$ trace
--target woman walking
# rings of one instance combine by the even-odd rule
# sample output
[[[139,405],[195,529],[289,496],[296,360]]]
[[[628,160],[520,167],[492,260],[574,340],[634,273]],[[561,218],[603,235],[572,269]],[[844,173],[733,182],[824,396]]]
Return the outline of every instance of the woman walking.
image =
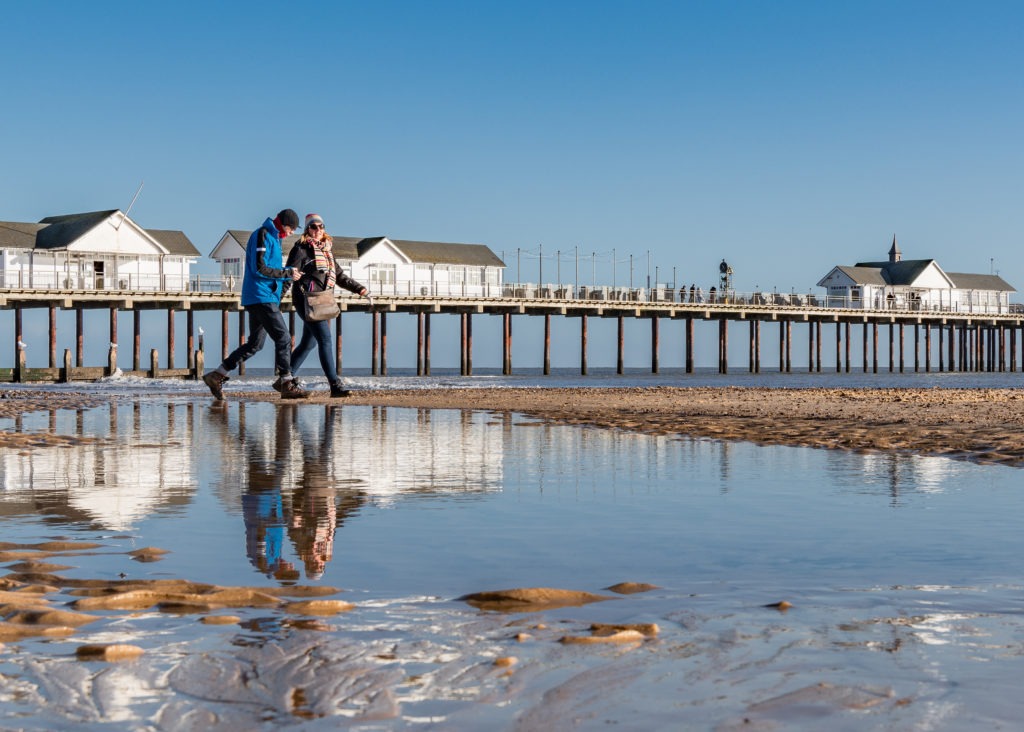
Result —
[[[343,388],[337,374],[331,339],[330,320],[308,320],[306,312],[306,294],[333,291],[336,285],[357,294],[369,297],[367,288],[344,274],[334,259],[331,237],[326,234],[322,217],[317,214],[307,214],[303,233],[289,254],[286,265],[302,273],[299,279],[293,284],[292,297],[296,311],[303,322],[302,337],[291,354],[291,368],[294,375],[315,344],[317,348],[321,366],[330,385],[331,397],[347,397],[350,392]]]

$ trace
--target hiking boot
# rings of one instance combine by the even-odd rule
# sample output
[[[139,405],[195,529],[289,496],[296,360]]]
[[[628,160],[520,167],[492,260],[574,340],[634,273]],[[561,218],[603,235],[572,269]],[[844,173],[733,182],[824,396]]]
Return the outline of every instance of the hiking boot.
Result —
[[[224,397],[222,389],[223,383],[230,379],[228,376],[217,371],[213,371],[206,373],[203,377],[203,381],[209,388],[215,399],[223,401]]]
[[[282,386],[282,381],[280,376],[272,383],[272,388],[276,391],[281,392]],[[303,383],[297,378],[293,378],[292,381],[298,388],[303,389],[304,387]]]
[[[304,390],[299,387],[294,380],[289,380],[282,383],[279,390],[283,399],[302,399],[310,397],[310,392]]]
[[[333,398],[343,398],[351,395],[351,390],[345,389],[340,383],[330,383],[330,396]]]

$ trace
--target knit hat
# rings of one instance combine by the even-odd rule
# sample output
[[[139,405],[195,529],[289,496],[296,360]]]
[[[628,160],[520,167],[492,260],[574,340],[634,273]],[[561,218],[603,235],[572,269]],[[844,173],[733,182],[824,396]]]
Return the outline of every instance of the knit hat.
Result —
[[[293,229],[299,228],[299,219],[297,214],[294,210],[287,208],[279,212],[277,219],[282,226],[287,226]]]
[[[318,214],[312,213],[308,213],[305,218],[305,228],[308,228],[311,224],[316,223],[323,225],[323,221],[322,217]]]

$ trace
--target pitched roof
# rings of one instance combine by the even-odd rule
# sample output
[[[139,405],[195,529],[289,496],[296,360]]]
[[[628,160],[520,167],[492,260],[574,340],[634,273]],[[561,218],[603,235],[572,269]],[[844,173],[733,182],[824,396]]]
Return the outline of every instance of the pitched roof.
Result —
[[[884,286],[887,284],[881,269],[877,267],[869,267],[858,265],[856,266],[838,266],[837,269],[847,275],[858,285],[867,285]]]
[[[15,248],[32,249],[35,245],[37,231],[45,227],[45,224],[13,222],[0,222],[0,249]]]
[[[432,242],[401,240],[392,239],[393,244],[415,262],[422,263],[504,267],[504,262],[485,245]]]
[[[199,252],[188,238],[183,232],[176,230],[163,230],[147,229],[146,232],[155,239],[167,249],[169,254],[183,256],[200,256]]]
[[[998,275],[973,274],[965,273],[947,273],[957,289],[968,290],[980,290],[997,291],[1016,292],[1016,290]]]
[[[474,266],[490,266],[505,267],[504,263],[486,245],[462,244],[389,239],[394,245],[414,262],[432,264],[450,264]],[[353,237],[332,236],[334,257],[344,260],[356,260],[388,237],[380,236],[363,238]],[[244,230],[228,230],[228,234],[244,249],[252,232]],[[283,256],[287,257],[291,249],[298,240],[299,235],[291,235],[282,241]]]
[[[65,249],[76,240],[119,211],[113,210],[46,217],[38,223],[0,222],[0,248],[15,248],[49,250],[54,249]],[[169,253],[184,256],[199,256],[199,252],[183,232],[175,230],[147,230],[145,231],[167,249]]]
[[[897,262],[859,262],[854,266],[857,268],[879,269],[886,285],[900,286],[910,286],[926,268],[935,263],[934,259],[927,260],[905,260]]]
[[[60,249],[66,247],[117,212],[117,208],[113,210],[46,217],[38,223],[47,225],[37,233],[35,244],[35,249]]]

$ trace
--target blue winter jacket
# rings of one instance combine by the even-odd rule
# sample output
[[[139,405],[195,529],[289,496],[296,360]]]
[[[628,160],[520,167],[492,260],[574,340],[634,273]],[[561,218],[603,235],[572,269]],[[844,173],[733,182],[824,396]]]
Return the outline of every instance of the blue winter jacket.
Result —
[[[282,250],[278,232],[271,218],[267,218],[261,227],[251,234],[246,245],[245,267],[241,301],[243,307],[260,303],[279,303],[283,294],[283,283],[290,281],[290,275],[282,266]]]

